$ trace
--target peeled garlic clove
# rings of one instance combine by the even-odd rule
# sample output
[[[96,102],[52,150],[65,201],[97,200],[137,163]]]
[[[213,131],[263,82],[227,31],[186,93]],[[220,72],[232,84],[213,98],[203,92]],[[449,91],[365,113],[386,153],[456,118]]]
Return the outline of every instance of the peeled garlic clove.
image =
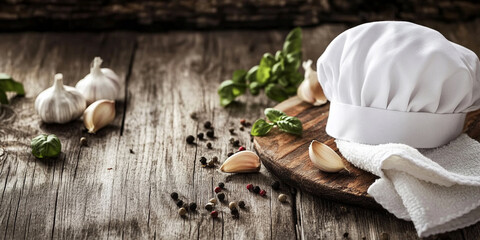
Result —
[[[261,166],[260,160],[257,154],[251,151],[244,150],[236,153],[228,158],[222,165],[220,168],[221,171],[229,173],[240,173],[257,172],[260,170]]]
[[[299,98],[306,102],[313,104],[315,106],[319,106],[325,104],[327,101],[320,84],[318,80],[317,73],[311,68],[312,60],[308,60],[302,64],[305,71],[305,80],[301,84],[297,90],[297,94]]]
[[[313,140],[309,147],[309,156],[313,164],[322,171],[327,172],[338,172],[346,168],[340,156],[328,146],[320,142]]]
[[[87,129],[89,133],[96,133],[100,129],[108,125],[114,120],[115,116],[115,102],[111,100],[100,100],[91,104],[85,111],[83,115],[84,124]]]
[[[81,92],[87,101],[87,105],[88,105],[98,100],[105,99],[113,100],[117,99],[120,91],[121,86],[119,77],[111,69],[105,68],[100,68],[102,61],[101,57],[95,57],[93,61],[92,66],[90,73],[81,80],[76,84],[76,88]]]
[[[63,85],[63,75],[60,73],[55,75],[55,81],[53,86],[45,90],[38,95],[35,101],[35,109],[44,123],[66,123],[78,118],[81,116],[86,107],[86,101],[82,94],[75,88]]]

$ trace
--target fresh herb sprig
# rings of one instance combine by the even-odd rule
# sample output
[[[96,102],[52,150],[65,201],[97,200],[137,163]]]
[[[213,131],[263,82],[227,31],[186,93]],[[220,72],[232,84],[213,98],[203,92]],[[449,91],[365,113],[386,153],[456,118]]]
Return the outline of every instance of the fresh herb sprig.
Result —
[[[241,70],[236,70],[233,74],[232,79],[222,82],[218,89],[218,93],[220,97],[220,102],[222,106],[226,106],[233,102],[237,97],[244,94],[248,88],[252,95],[258,95],[263,88],[265,93],[269,98],[278,102],[285,100],[290,96],[295,95],[299,85],[303,80],[303,76],[298,70],[301,64],[302,54],[301,50],[302,46],[302,35],[301,28],[297,27],[288,34],[284,43],[282,50],[277,51],[275,55],[266,52],[261,59],[259,65],[252,67],[249,71]]]
[[[276,126],[277,126],[279,130],[292,134],[297,135],[301,135],[303,130],[301,121],[298,118],[286,115],[284,112],[271,108],[267,108],[264,112],[269,122],[263,119],[258,119],[253,125],[251,131],[251,135],[256,136],[263,136],[267,134]]]
[[[7,97],[6,92],[14,92],[20,95],[24,95],[25,94],[23,84],[15,81],[8,75],[4,73],[0,73],[0,103],[3,104],[8,104],[9,102]]]

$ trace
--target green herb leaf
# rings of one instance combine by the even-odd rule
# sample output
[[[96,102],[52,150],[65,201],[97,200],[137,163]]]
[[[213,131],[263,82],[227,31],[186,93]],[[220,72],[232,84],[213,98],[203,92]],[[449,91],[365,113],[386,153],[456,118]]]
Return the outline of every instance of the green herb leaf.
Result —
[[[61,150],[61,143],[57,136],[53,134],[49,135],[45,134],[42,134],[32,139],[31,143],[32,153],[35,157],[40,158],[51,158],[56,157],[60,154]]]
[[[265,67],[260,66],[257,71],[256,74],[256,78],[258,83],[262,86],[263,86],[268,83],[270,76],[270,72],[271,68],[264,66]]]
[[[300,52],[301,51],[302,41],[302,36],[301,29],[298,27],[294,29],[287,35],[285,42],[283,46],[283,52],[287,54],[290,53]]]
[[[232,81],[236,83],[244,83],[246,82],[246,78],[245,77],[247,73],[245,70],[237,70],[235,71],[234,72],[232,77]]]
[[[288,133],[297,135],[301,135],[303,130],[301,121],[298,118],[290,116],[282,116],[276,123],[278,127],[280,130]]]
[[[245,92],[246,88],[246,84],[236,83],[231,80],[227,80],[223,82],[222,82],[220,86],[219,85],[218,93],[220,97],[220,103],[223,107],[228,105],[235,100],[235,98],[241,95]]]
[[[274,56],[273,55],[269,53],[265,53],[262,58],[260,62],[260,67],[270,67],[270,68],[274,65],[276,61]]]
[[[257,81],[256,74],[258,70],[259,66],[258,65],[253,67],[247,72],[245,79],[246,78],[247,81],[251,83],[252,82],[253,82]]]
[[[25,93],[24,89],[23,84],[15,81],[8,75],[4,73],[0,73],[0,103],[4,104],[8,104],[8,99],[6,95],[6,92],[14,92],[20,95],[24,95]]]
[[[251,131],[251,135],[256,136],[263,136],[267,134],[274,126],[274,124],[266,122],[264,119],[258,119],[253,125]]]
[[[283,76],[278,79],[278,83],[283,87],[287,87],[289,84],[289,82],[285,76]]]
[[[266,108],[264,112],[264,113],[268,120],[274,123],[275,123],[281,119],[281,117],[286,117],[287,115],[283,112],[273,108]]]
[[[249,87],[250,93],[253,95],[258,95],[260,91],[261,87],[259,83],[257,82],[250,82]]]
[[[289,96],[285,90],[281,85],[272,83],[270,85],[269,83],[265,89],[265,94],[271,99],[278,102],[281,102],[287,99]]]

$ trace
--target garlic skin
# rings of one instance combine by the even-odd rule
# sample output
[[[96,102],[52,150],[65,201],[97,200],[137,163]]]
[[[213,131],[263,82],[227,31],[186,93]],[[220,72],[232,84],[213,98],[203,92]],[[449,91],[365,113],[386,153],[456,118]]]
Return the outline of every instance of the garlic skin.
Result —
[[[310,159],[315,167],[319,168],[321,171],[328,172],[332,173],[342,171],[340,170],[345,169],[348,171],[345,166],[340,156],[328,146],[320,142],[313,140],[309,147],[309,155]]]
[[[75,87],[82,93],[86,100],[88,105],[98,100],[105,99],[113,100],[117,99],[120,91],[121,86],[119,77],[111,69],[105,68],[100,68],[102,61],[101,57],[95,57],[93,61],[90,73],[77,83]]]
[[[317,73],[311,68],[312,60],[309,60],[302,63],[302,65],[305,71],[305,79],[300,85],[297,90],[297,96],[304,101],[312,104],[315,106],[320,106],[326,103],[327,101],[322,88],[318,80]]]
[[[115,102],[111,100],[100,100],[91,104],[85,111],[83,115],[84,124],[87,129],[89,133],[96,133],[100,129],[108,125],[114,120],[115,116]]]
[[[232,173],[243,173],[256,172],[260,171],[261,165],[259,157],[257,154],[251,151],[244,150],[236,153],[231,156],[224,162],[220,168],[221,172]]]
[[[38,95],[35,101],[35,110],[43,122],[48,123],[59,123],[61,124],[69,122],[80,117],[86,108],[86,101],[82,94],[77,89],[73,87],[63,85],[63,75],[60,73],[55,75],[55,80],[53,86],[45,90]]]

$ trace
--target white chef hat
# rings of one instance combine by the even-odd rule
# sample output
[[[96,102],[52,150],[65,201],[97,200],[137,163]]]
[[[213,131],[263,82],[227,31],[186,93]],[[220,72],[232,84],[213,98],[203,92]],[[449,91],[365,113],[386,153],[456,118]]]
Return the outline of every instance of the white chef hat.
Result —
[[[446,144],[461,134],[467,112],[480,109],[480,69],[478,57],[471,50],[449,41],[441,34],[435,30],[408,22],[385,21],[364,24],[345,31],[332,41],[317,62],[318,78],[326,96],[331,102],[329,116],[326,130],[329,135],[338,139],[367,144],[402,143],[418,148],[433,148]]]

